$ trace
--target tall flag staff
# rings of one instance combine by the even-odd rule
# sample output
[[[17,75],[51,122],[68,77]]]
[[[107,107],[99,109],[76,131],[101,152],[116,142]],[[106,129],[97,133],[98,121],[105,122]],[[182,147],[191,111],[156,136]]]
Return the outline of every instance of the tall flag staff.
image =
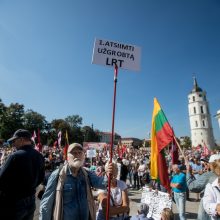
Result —
[[[113,103],[112,120],[112,129],[111,138],[110,155],[110,163],[112,163],[113,152],[114,138],[114,128],[115,114],[115,110],[116,96],[117,80],[118,72],[118,68],[117,64],[115,64],[114,75],[114,88]],[[110,191],[111,179],[111,175],[109,175],[108,178],[108,190],[107,203],[106,220],[110,219],[109,218],[110,199]]]

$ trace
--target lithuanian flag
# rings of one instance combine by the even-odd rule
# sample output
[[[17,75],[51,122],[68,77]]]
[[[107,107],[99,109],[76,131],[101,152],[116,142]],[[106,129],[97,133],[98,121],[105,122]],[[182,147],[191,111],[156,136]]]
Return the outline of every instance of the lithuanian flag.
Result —
[[[154,98],[154,107],[152,119],[151,140],[151,168],[150,166],[151,178],[154,179],[159,180],[161,185],[165,187],[169,192],[170,190],[170,186],[169,182],[168,169],[165,158],[165,154],[163,149],[172,141],[173,137],[174,136],[173,131],[167,119],[156,98]]]

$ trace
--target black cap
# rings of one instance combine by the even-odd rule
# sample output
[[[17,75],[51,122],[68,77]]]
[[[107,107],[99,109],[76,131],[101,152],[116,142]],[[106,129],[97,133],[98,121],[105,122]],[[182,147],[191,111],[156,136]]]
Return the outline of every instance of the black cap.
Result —
[[[16,131],[10,139],[8,139],[8,142],[11,142],[18,138],[22,138],[23,137],[24,138],[31,139],[32,136],[30,132],[26,130],[22,129],[20,129]]]

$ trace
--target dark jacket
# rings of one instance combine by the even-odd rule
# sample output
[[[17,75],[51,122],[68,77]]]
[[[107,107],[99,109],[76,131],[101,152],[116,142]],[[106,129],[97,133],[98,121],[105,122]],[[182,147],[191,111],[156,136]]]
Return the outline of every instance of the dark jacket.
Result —
[[[34,197],[36,191],[36,187],[44,180],[44,161],[43,156],[30,145],[27,145],[20,148],[14,153],[9,156],[5,163],[1,168],[0,173],[0,214],[5,211],[5,207],[9,210],[10,207],[12,212],[17,202],[30,197]]]

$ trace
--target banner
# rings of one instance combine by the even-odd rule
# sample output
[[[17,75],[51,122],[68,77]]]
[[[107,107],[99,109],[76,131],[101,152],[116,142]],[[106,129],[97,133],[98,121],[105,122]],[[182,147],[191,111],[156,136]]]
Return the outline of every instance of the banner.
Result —
[[[104,142],[83,142],[83,149],[85,150],[92,149],[101,150],[105,149],[110,145]]]
[[[96,157],[96,149],[90,149],[86,151],[86,157],[88,158],[92,158]]]
[[[155,220],[160,220],[161,218],[160,214],[164,208],[168,208],[172,209],[172,200],[168,193],[163,192],[159,191],[152,190],[149,188],[144,188],[144,190],[142,193],[141,203],[144,203],[148,205],[149,207],[149,211],[147,216],[148,218],[152,217]]]
[[[121,68],[134,71],[139,71],[140,69],[141,49],[140,47],[133,45],[123,43],[115,42],[114,42],[110,40],[99,39],[95,39],[92,62],[94,64],[109,66],[113,67],[112,66],[116,65],[120,68]]]

